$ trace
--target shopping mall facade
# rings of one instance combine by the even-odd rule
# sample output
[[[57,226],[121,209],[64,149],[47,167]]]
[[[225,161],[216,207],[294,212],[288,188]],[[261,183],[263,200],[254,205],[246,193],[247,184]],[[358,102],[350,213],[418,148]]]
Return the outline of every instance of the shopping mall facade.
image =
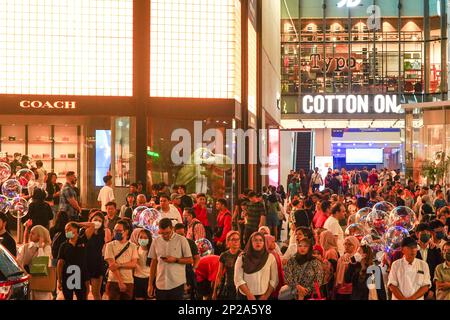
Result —
[[[244,165],[216,166],[212,163],[196,165],[176,164],[171,161],[171,153],[179,141],[173,139],[172,134],[176,129],[186,129],[194,136],[195,123],[201,123],[203,133],[210,129],[275,129],[262,143],[256,142],[257,150],[263,149],[278,154],[278,130],[280,122],[280,7],[277,1],[245,0],[166,0],[10,1],[0,1],[0,151],[2,156],[11,158],[15,152],[31,156],[32,161],[42,160],[47,171],[54,171],[62,183],[66,171],[75,171],[79,178],[82,202],[85,207],[95,206],[103,175],[112,174],[117,201],[122,204],[131,182],[143,181],[148,191],[153,183],[186,184],[190,193],[205,192],[212,196],[232,199],[242,189],[268,183],[269,176],[261,174],[261,165]],[[218,154],[226,152],[217,149],[212,151]],[[278,179],[278,169],[272,178]],[[236,148],[232,142],[227,148]],[[278,161],[271,166],[279,168]]]
[[[406,139],[405,124],[405,107],[414,110],[416,104],[431,102],[448,101],[448,0],[370,0],[352,1],[330,0],[281,0],[281,11],[282,97],[281,102],[283,131],[280,140],[290,142],[282,145],[280,153],[294,160],[281,168],[282,181],[290,167],[306,169],[316,166],[322,167],[349,168],[365,166],[406,170],[405,151],[412,140]],[[417,119],[409,122],[418,131],[424,124]]]

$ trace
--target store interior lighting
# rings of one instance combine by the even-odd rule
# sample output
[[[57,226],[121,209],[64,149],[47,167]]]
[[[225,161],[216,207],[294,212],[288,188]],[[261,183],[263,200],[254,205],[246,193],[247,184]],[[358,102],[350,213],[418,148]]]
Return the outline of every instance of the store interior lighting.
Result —
[[[325,129],[323,128],[332,129],[361,129],[365,128],[382,129],[391,128],[400,129],[404,129],[405,125],[405,120],[401,119],[385,120],[374,119],[370,120],[303,120],[299,120],[289,119],[287,120],[282,120],[282,127],[285,129]],[[414,128],[421,128],[423,125],[423,120],[414,120]]]

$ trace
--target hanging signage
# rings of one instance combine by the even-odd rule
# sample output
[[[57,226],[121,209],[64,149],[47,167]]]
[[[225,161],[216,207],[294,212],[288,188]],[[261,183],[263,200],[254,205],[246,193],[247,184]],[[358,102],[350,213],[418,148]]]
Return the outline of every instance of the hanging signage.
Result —
[[[26,109],[30,108],[35,109],[76,109],[76,102],[74,101],[57,101],[53,102],[47,101],[34,101],[24,100],[19,103],[20,107]]]
[[[307,114],[369,114],[373,113],[378,114],[385,114],[400,113],[401,109],[396,95],[377,95],[373,96],[369,95],[305,95],[302,99],[302,113]]]

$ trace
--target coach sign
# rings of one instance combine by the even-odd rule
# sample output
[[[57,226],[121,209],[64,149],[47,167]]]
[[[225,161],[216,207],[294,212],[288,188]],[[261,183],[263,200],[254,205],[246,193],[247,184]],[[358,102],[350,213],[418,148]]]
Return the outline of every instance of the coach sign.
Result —
[[[37,109],[76,109],[76,102],[74,101],[57,101],[53,102],[47,101],[40,101],[36,100],[34,101],[26,100],[22,100],[19,104],[21,108],[28,109],[28,108]]]
[[[400,113],[401,107],[398,102],[398,97],[395,95],[328,95],[305,95],[302,99],[302,107],[301,109],[303,114],[394,114]]]

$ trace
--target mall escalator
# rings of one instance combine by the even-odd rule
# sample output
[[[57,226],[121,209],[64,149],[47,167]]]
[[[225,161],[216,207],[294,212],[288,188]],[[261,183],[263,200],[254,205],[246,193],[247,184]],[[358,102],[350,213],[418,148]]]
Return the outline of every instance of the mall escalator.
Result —
[[[296,132],[296,156],[295,169],[297,172],[301,169],[305,170],[305,172],[309,172],[311,168],[311,161],[312,139],[312,132]]]

